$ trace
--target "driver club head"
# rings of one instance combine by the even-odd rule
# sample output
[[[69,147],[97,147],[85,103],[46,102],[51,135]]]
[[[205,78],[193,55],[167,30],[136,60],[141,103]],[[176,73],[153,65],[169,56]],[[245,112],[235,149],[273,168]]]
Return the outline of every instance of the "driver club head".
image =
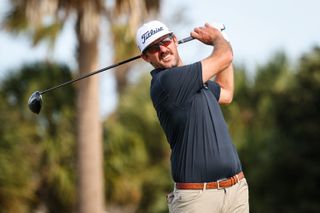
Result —
[[[30,97],[28,101],[28,105],[30,110],[34,113],[39,114],[40,110],[41,110],[42,102],[42,97],[40,92],[38,91],[37,91],[33,93]]]

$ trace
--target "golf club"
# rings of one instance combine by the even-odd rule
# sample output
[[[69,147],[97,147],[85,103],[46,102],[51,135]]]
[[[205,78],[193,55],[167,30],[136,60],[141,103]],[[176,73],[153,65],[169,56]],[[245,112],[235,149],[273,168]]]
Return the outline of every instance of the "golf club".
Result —
[[[110,69],[135,60],[141,58],[141,54],[137,56],[133,57],[115,64],[109,66],[87,74],[75,79],[62,83],[56,86],[50,88],[43,91],[37,91],[33,93],[32,94],[29,98],[28,103],[29,109],[34,113],[39,114],[41,110],[42,102],[42,95],[48,92],[59,88],[83,79],[87,78],[91,76]],[[180,44],[188,42],[195,39],[191,37],[187,37],[178,41],[178,44]]]

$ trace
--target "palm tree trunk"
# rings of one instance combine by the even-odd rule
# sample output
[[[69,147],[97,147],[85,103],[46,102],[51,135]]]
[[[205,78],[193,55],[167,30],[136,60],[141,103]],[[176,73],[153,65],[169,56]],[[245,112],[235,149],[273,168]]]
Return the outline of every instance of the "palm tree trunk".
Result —
[[[130,67],[132,67],[128,64],[125,64],[120,67],[117,68],[114,73],[115,73],[116,85],[118,95],[120,98],[123,93],[128,84],[128,79],[127,79]]]
[[[84,213],[102,213],[104,210],[104,195],[103,172],[103,159],[102,136],[102,124],[100,120],[99,99],[99,83],[98,74],[80,82],[77,89],[77,166],[77,179],[77,212]],[[79,70],[81,75],[97,69],[98,65],[98,48],[99,32],[95,34],[91,40],[85,39],[80,31],[80,24],[82,19],[82,15],[80,11],[77,22],[76,29],[79,43],[78,46],[78,54]]]

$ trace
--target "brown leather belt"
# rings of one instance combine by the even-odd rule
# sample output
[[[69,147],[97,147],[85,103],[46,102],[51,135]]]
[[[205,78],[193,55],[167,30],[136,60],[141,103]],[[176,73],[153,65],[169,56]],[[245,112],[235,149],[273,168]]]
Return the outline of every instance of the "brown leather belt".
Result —
[[[193,190],[212,189],[218,189],[227,188],[232,186],[239,182],[240,180],[244,178],[244,174],[242,171],[234,176],[227,179],[219,180],[215,182],[201,183],[176,183],[176,189],[189,190]]]

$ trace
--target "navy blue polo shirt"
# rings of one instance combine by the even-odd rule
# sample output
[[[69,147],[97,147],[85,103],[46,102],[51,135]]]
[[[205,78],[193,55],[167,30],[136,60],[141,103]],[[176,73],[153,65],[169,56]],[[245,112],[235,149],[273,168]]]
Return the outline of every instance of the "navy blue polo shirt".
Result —
[[[204,85],[202,81],[202,69],[201,62],[197,62],[193,64],[167,69],[156,69],[151,72],[152,78],[150,89],[150,93],[157,115],[171,148],[171,170],[174,182],[209,182],[233,176],[241,171],[241,164],[238,155],[229,135],[228,129],[218,102],[220,94],[220,86],[213,81],[209,81]]]

